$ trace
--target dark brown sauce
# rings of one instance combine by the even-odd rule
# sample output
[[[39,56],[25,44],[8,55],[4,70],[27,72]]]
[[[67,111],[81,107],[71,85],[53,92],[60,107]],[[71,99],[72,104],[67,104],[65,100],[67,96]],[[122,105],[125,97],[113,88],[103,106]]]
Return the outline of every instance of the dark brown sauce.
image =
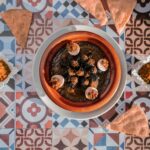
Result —
[[[82,68],[83,68],[84,72],[91,71],[90,66],[86,66],[86,63],[81,59],[84,54],[88,55],[91,58],[95,60],[95,66],[97,67],[97,61],[102,58],[106,58],[108,61],[108,59],[104,52],[100,48],[93,44],[88,42],[78,42],[78,43],[80,47],[80,53],[76,56],[71,56],[68,52],[66,48],[66,43],[60,48],[52,60],[52,61],[49,65],[49,71],[50,69],[49,76],[49,80],[52,78],[50,77],[56,74],[59,74],[63,76],[65,80],[65,83],[62,88],[57,91],[65,98],[71,100],[75,102],[80,102],[78,101],[86,102],[88,101],[85,96],[85,89],[89,86],[82,86],[82,82],[85,78],[85,76],[81,77],[78,78],[79,82],[78,83],[75,87],[75,93],[73,94],[67,92],[68,87],[70,87],[71,86],[69,82],[67,81],[69,77],[68,74],[68,69],[70,66],[70,62],[73,60],[78,60],[80,68]],[[97,69],[98,73],[94,74],[91,72],[90,73],[90,77],[88,77],[88,79],[89,81],[99,79],[98,82],[98,86],[97,88],[99,92],[99,96],[100,95],[104,92],[110,81],[110,66],[107,71],[103,72],[99,71],[98,68]],[[79,68],[74,68],[72,69],[78,70]],[[96,102],[97,99],[96,99],[91,102]]]

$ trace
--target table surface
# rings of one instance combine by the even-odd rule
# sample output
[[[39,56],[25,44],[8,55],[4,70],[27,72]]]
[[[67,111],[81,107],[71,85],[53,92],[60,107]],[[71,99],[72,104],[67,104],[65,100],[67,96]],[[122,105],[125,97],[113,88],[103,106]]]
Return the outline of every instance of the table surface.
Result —
[[[145,138],[133,137],[116,132],[109,131],[104,128],[105,125],[123,113],[134,103],[140,105],[144,110],[149,120],[150,118],[150,90],[138,82],[131,73],[140,61],[145,59],[150,53],[150,1],[143,2],[139,0],[130,20],[126,26],[126,29],[119,37],[113,29],[112,21],[109,20],[108,26],[100,27],[99,22],[72,0],[29,0],[25,1],[17,0],[0,0],[0,12],[3,12],[11,8],[22,8],[34,12],[32,24],[30,29],[26,48],[22,49],[19,45],[16,44],[16,39],[11,33],[9,29],[2,19],[0,19],[0,52],[7,57],[7,59],[17,67],[19,71],[8,83],[3,89],[0,89],[0,150],[15,150],[13,149],[22,150],[92,150],[124,150],[122,149],[131,150],[150,150],[150,137]],[[36,52],[45,39],[58,29],[70,25],[75,25],[80,24],[98,27],[99,28],[107,33],[117,41],[125,55],[128,69],[127,82],[126,87],[119,101],[110,111],[99,117],[94,119],[80,121],[62,117],[45,106],[39,98],[34,88],[31,71],[32,71],[33,60]]]

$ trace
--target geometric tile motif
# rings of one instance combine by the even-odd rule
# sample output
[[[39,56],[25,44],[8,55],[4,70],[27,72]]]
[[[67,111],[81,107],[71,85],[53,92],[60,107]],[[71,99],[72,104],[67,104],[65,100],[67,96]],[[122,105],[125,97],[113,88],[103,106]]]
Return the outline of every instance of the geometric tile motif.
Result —
[[[74,129],[69,128],[65,129],[55,128],[53,130],[53,139],[52,143],[53,147],[52,150],[88,150],[88,128],[82,128],[84,129],[76,128],[72,128]]]
[[[15,112],[16,110],[15,103],[14,99],[15,101],[15,93],[13,92],[0,92],[0,128],[14,128],[15,126],[15,116],[16,112]]]
[[[32,150],[30,149],[35,150],[51,150],[52,142],[52,133],[51,129],[16,129],[16,150]]]
[[[4,54],[2,55],[8,55],[6,54],[12,55],[10,54],[15,54],[15,50],[17,49],[15,49],[16,43],[16,41],[14,37],[9,37],[11,36],[8,37],[4,36],[0,36],[0,52]]]
[[[34,58],[34,55],[32,54],[17,54],[16,57],[16,66],[18,70],[18,72],[15,77],[15,87],[16,91],[23,92],[31,91],[35,91],[35,88],[33,84],[32,73],[31,68],[34,66],[32,66]]]
[[[0,20],[0,36],[12,36],[12,35],[9,28],[7,26],[5,22],[1,19]]]
[[[37,1],[31,0],[26,1],[24,0],[17,0],[17,7],[18,7],[29,10],[29,11],[33,12],[36,17],[40,17],[42,16],[43,18],[47,18],[47,19],[51,18],[52,14],[52,0],[35,0]]]
[[[129,54],[138,54],[140,57],[140,54],[145,54],[145,56],[148,55],[146,56],[150,55],[150,40],[149,36],[150,30],[149,25],[150,27],[150,20],[143,19],[141,20],[137,20],[133,18],[135,17],[131,17],[130,20],[126,26],[125,34],[126,34],[125,44],[126,46],[126,53]]]
[[[44,41],[52,32],[52,18],[48,18],[48,19],[44,17],[37,18],[36,15],[33,15],[33,19],[31,24],[28,36],[27,45],[26,43],[26,48],[21,48],[20,45],[17,44],[16,51],[18,53],[35,54],[38,49]]]
[[[150,1],[149,0],[141,1],[142,0],[137,0],[137,4],[133,11],[133,14],[134,16],[137,20],[142,19],[140,20],[145,19],[150,20]]]
[[[67,128],[65,127],[70,128],[82,128],[89,127],[89,120],[77,120],[73,119],[65,118],[54,112],[53,111],[52,117],[53,123],[53,127],[56,128]]]
[[[57,0],[53,1],[53,14],[55,18],[60,18],[58,19],[63,18],[88,18],[88,13],[75,2],[76,1],[71,0],[67,1],[69,0]]]
[[[0,150],[15,150],[15,139],[14,141],[15,137],[15,130],[13,129],[0,129]]]
[[[89,150],[124,150],[124,143],[125,135],[114,131],[108,131],[107,129],[101,128],[90,128],[89,131],[89,138],[90,136],[89,143]]]
[[[36,92],[29,92],[25,94],[26,93],[20,92],[16,92],[16,128],[50,128],[52,125],[52,120],[51,118],[52,114],[51,110],[46,107],[37,95]]]
[[[123,150],[150,150],[150,137],[141,138],[141,137],[126,136],[125,143],[125,149]]]
[[[1,0],[0,3],[0,12],[3,12],[16,6],[16,0]]]
[[[93,128],[104,127],[109,123],[111,122],[118,117],[124,112],[125,112],[125,105],[124,92],[120,99],[115,105],[116,106],[114,106],[107,112],[100,116],[96,118],[92,119],[89,120],[89,127]]]
[[[6,85],[2,88],[0,88],[0,91],[3,91],[1,92],[5,91],[14,92],[15,90],[15,80],[13,76],[8,82],[9,83],[5,84]],[[9,63],[10,62],[14,67],[15,65],[15,55],[9,54],[11,55],[8,54],[3,55],[5,56]],[[3,53],[2,52],[2,54],[3,54]]]

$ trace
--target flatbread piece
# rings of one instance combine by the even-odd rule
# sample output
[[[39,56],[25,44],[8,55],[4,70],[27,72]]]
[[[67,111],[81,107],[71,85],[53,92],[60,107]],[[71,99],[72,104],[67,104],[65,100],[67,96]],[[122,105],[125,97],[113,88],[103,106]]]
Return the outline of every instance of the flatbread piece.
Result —
[[[126,134],[134,135],[137,136],[141,137],[145,137],[149,135],[149,131],[148,120],[145,114],[142,109],[138,106],[137,105],[133,105],[131,109],[130,109],[126,112],[123,114],[118,118],[111,123],[106,126],[106,128],[117,131],[122,132]]]
[[[120,34],[123,30],[127,22],[128,22],[133,10],[135,6],[137,1],[135,0],[107,0],[107,4],[110,11],[116,27],[118,33]]]
[[[20,44],[22,48],[24,48],[26,44],[29,30],[32,19],[32,13],[26,10],[20,9],[13,9],[9,10],[1,14],[2,18],[3,19],[10,29],[12,33],[16,38],[18,44]]]
[[[90,13],[101,22],[100,23],[101,26],[106,25],[107,21],[108,21],[105,10],[104,10],[101,0],[75,0],[77,3],[81,5],[81,7],[82,7]]]

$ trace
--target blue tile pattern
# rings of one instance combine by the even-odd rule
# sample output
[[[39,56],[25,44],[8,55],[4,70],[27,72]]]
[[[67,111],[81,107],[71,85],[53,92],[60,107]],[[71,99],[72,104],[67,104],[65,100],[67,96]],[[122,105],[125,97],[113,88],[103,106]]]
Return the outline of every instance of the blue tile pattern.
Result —
[[[88,14],[85,10],[78,5],[75,1],[71,0],[56,0],[54,1],[53,2],[53,13],[55,18],[88,18],[89,15]]]

